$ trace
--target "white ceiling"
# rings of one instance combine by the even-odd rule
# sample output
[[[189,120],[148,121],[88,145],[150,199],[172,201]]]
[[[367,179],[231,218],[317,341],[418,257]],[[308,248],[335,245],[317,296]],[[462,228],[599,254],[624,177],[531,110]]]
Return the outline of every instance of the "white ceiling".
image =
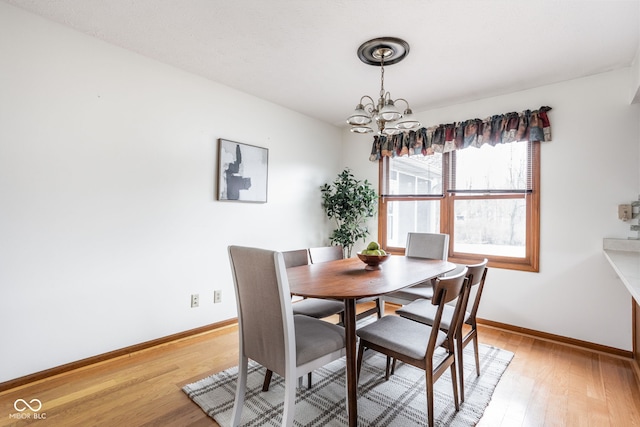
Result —
[[[114,44],[333,124],[342,125],[362,95],[378,96],[380,69],[359,61],[355,52],[362,42],[381,36],[401,37],[410,44],[410,53],[403,62],[385,68],[385,87],[394,98],[406,98],[417,111],[498,95],[607,71],[631,65],[639,46],[640,0],[588,0],[459,0],[455,1],[411,0],[101,0],[2,0]]]

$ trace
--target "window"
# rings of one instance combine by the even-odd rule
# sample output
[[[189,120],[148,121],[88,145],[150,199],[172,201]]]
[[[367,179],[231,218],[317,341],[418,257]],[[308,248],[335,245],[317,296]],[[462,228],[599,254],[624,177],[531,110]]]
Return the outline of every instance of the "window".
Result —
[[[440,220],[441,200],[444,189],[444,183],[442,170],[443,154],[436,153],[430,156],[400,157],[384,163],[388,163],[388,177],[385,194],[391,196],[386,200],[385,206],[386,222],[386,247],[405,247],[407,232],[440,232]]]
[[[485,144],[480,148],[470,148],[429,156],[384,158],[380,163],[379,241],[392,252],[403,253],[407,232],[442,232],[450,235],[449,259],[453,262],[464,262],[486,256],[492,266],[538,272],[539,222],[539,143],[523,141],[496,145]]]

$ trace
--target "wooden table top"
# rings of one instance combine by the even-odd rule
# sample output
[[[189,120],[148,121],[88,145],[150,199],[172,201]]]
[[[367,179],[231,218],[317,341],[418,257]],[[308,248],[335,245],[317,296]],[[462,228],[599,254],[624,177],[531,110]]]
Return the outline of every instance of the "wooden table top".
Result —
[[[423,282],[427,279],[438,276],[455,268],[455,264],[445,261],[392,255],[389,260],[382,264],[380,270],[365,270],[365,264],[357,258],[350,258],[322,263],[289,268],[287,272],[291,294],[306,297],[344,299],[370,297],[381,295]]]

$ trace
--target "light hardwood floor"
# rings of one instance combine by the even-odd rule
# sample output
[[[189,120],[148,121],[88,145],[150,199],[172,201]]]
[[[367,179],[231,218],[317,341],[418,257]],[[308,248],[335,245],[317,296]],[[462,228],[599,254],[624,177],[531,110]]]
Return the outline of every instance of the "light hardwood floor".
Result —
[[[228,326],[221,329],[173,342],[26,385],[0,394],[0,426],[31,424],[45,426],[216,426],[215,422],[208,418],[180,389],[184,385],[237,364],[237,326]],[[479,331],[481,342],[514,352],[515,357],[501,380],[479,425],[484,427],[541,426],[640,426],[640,388],[629,359],[597,353],[481,325]],[[41,414],[46,416],[45,420],[18,420],[9,416],[17,412],[13,405],[18,398],[27,401],[36,398],[42,402]]]

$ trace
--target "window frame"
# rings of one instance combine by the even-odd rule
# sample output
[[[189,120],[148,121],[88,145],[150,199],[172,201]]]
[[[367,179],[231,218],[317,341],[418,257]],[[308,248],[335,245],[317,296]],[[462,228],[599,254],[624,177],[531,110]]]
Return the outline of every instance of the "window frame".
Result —
[[[448,257],[449,261],[462,264],[476,261],[480,258],[486,257],[489,261],[489,267],[535,272],[539,272],[540,224],[540,142],[534,141],[531,147],[531,188],[530,192],[512,194],[508,193],[479,193],[467,194],[447,192],[450,187],[449,176],[451,157],[451,153],[443,153],[443,195],[387,195],[389,163],[389,157],[383,157],[379,162],[378,242],[389,252],[395,254],[404,254],[405,248],[387,246],[387,203],[394,201],[407,201],[440,200],[440,233],[450,234],[450,242],[454,241],[455,237],[454,220],[454,205],[456,200],[509,199],[524,197],[526,208],[526,231],[525,258],[520,258],[483,254],[474,254],[459,252],[454,252],[454,245],[450,244]]]

